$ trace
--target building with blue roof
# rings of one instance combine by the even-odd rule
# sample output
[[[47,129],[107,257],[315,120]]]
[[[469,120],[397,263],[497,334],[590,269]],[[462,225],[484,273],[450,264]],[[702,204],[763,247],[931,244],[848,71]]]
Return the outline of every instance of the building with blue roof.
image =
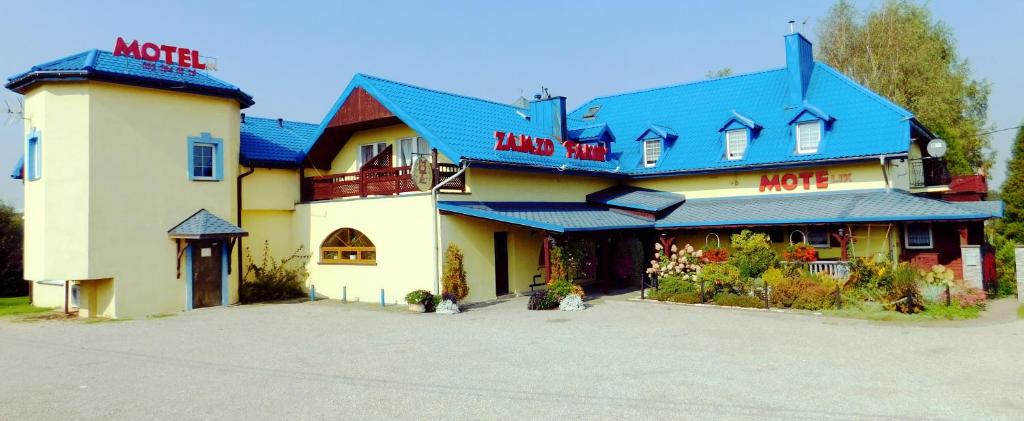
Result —
[[[942,157],[943,143],[906,110],[813,58],[811,42],[795,32],[783,38],[784,67],[752,73],[599,96],[570,111],[564,97],[542,94],[507,104],[356,73],[318,123],[241,115],[254,102],[249,94],[184,61],[142,56],[160,46],[139,43],[139,53],[121,54],[92,50],[36,66],[9,79],[6,87],[26,97],[25,154],[10,176],[24,180],[26,195],[26,277],[32,281],[71,280],[85,300],[77,304],[86,315],[128,316],[237,302],[245,268],[266,258],[284,259],[296,250],[310,254],[304,286],[325,297],[396,302],[412,289],[439,291],[445,251],[451,244],[462,250],[472,302],[541,287],[549,279],[553,246],[585,251],[579,281],[606,287],[639,285],[655,243],[729,249],[731,235],[743,230],[765,232],[778,252],[797,242],[815,247],[824,267],[838,274],[854,258],[909,262],[923,268],[943,263],[970,284],[981,287],[995,277],[983,232],[985,221],[1003,215],[1002,202],[983,200],[987,191],[984,176],[950,177]],[[59,293],[40,284],[33,298],[56,301]]]

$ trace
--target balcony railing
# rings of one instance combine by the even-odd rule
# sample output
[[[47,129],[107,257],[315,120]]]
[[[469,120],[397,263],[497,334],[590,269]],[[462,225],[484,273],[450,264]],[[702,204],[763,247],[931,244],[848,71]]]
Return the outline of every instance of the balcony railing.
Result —
[[[848,279],[850,275],[850,269],[849,262],[841,261],[818,261],[805,263],[791,262],[785,262],[784,260],[783,265],[796,265],[802,267],[812,274],[827,274],[835,279],[842,280]]]
[[[405,192],[418,191],[412,179],[410,166],[371,168],[356,172],[324,175],[304,178],[302,182],[302,201],[310,201],[329,200],[350,197],[359,197],[395,195]],[[437,165],[435,183],[442,181],[459,171],[459,165],[441,163]],[[440,190],[450,192],[454,191],[465,192],[465,177],[463,175],[446,183]]]
[[[951,181],[951,177],[944,160],[936,158],[917,158],[917,159],[908,159],[911,188],[922,188],[934,186],[943,186],[948,185]]]

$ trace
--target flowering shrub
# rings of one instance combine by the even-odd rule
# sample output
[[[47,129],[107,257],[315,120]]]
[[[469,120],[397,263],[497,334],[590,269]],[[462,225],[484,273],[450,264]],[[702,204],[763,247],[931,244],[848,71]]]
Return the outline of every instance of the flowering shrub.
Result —
[[[801,263],[813,262],[818,260],[817,250],[812,246],[802,243],[798,243],[796,244],[790,244],[783,253],[783,259],[788,262]]]
[[[939,285],[945,285],[954,283],[955,275],[953,270],[941,265],[933,265],[929,271],[919,270],[919,275],[922,280],[928,284]]]
[[[651,266],[647,269],[647,273],[660,279],[666,277],[675,276],[689,282],[695,282],[703,264],[702,258],[703,254],[703,250],[696,250],[688,243],[681,251],[673,244],[669,250],[664,250],[663,245],[655,243],[655,259],[650,262]]]
[[[702,249],[703,253],[703,258],[704,262],[709,263],[719,263],[726,262],[729,257],[729,253],[726,248],[714,247],[706,247]]]
[[[704,291],[707,297],[713,295],[717,292],[734,293],[742,294],[748,292],[749,286],[745,279],[741,279],[740,273],[739,269],[734,266],[727,263],[714,263],[704,266],[698,278],[704,282]]]
[[[975,288],[967,287],[962,281],[958,281],[949,289],[952,293],[952,303],[964,308],[974,307],[982,309],[986,306],[987,294],[984,290]],[[947,293],[944,291],[939,294],[936,302],[944,304],[947,300]]]
[[[732,253],[729,259],[730,263],[739,268],[742,278],[759,278],[763,272],[777,264],[778,257],[771,245],[769,235],[762,233],[757,233],[747,230],[743,230],[739,233],[731,236]]]

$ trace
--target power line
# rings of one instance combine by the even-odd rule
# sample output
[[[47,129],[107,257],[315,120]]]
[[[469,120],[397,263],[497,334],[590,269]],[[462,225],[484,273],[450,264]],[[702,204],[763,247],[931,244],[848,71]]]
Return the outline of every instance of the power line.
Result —
[[[1024,125],[1020,125],[1022,126],[1019,126],[1004,128],[978,134],[977,136],[981,136],[999,132],[1016,129],[1020,129],[1020,128],[1024,127]]]

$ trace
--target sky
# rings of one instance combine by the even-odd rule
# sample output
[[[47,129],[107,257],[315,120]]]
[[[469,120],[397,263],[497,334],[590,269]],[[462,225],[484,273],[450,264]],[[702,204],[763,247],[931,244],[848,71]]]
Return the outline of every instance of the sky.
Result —
[[[254,97],[256,105],[244,111],[249,115],[319,123],[354,74],[365,73],[428,87],[503,102],[537,93],[543,85],[554,95],[565,95],[571,109],[596,96],[699,80],[709,71],[728,67],[739,74],[784,66],[783,36],[788,33],[788,20],[797,20],[797,29],[816,42],[817,24],[832,3],[828,1],[579,1],[307,1],[129,1],[46,2],[44,12],[36,2],[1,0],[10,16],[28,16],[32,18],[4,19],[0,49],[0,76],[9,77],[40,63],[93,48],[111,51],[117,36],[190,48],[217,59],[219,69],[214,76],[236,85]],[[1018,126],[1024,118],[1020,98],[1024,90],[1024,55],[1019,53],[1024,40],[1024,2],[936,0],[928,3],[935,17],[952,27],[960,54],[971,62],[976,77],[992,82],[988,119],[995,128]],[[0,128],[0,199],[19,209],[22,205],[22,184],[7,177],[23,149],[23,122],[15,121]],[[993,174],[994,187],[1001,185],[1014,129],[992,135],[997,164]],[[3,89],[0,98],[14,104],[20,96]],[[879,1],[858,1],[860,9],[876,6]]]

